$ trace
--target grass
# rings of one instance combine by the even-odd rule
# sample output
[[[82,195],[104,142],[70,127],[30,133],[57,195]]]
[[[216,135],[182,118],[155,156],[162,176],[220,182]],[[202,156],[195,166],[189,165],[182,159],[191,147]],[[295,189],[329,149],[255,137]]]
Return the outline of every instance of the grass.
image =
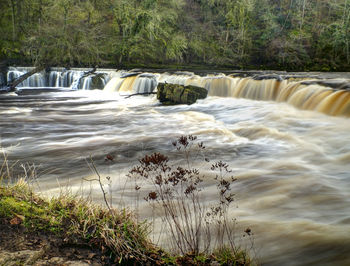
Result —
[[[227,216],[227,210],[233,199],[230,185],[236,179],[232,178],[226,164],[219,162],[212,165],[212,170],[217,173],[216,177],[219,196],[219,204],[210,207],[202,205],[200,199],[203,192],[200,186],[202,181],[199,171],[191,167],[192,146],[197,147],[196,157],[205,148],[203,143],[196,142],[196,138],[192,136],[183,136],[173,143],[177,150],[184,153],[187,166],[172,169],[166,156],[159,154],[147,156],[140,160],[140,165],[133,168],[129,174],[137,178],[145,178],[154,184],[154,189],[147,192],[145,199],[154,207],[159,207],[163,209],[169,227],[168,236],[173,244],[172,254],[153,244],[149,237],[150,229],[150,223],[137,221],[135,212],[125,209],[115,209],[108,204],[101,179],[95,166],[96,173],[99,178],[95,180],[99,182],[107,207],[103,207],[83,198],[68,193],[49,199],[40,197],[32,191],[33,175],[26,170],[24,178],[15,179],[11,174],[13,170],[5,155],[0,171],[0,221],[15,227],[20,227],[29,232],[34,232],[42,234],[53,234],[67,244],[87,246],[105,258],[104,264],[143,265],[212,265],[252,265],[253,263],[246,252],[235,245]],[[208,216],[214,224],[213,229],[217,231],[219,239],[212,240],[214,234],[209,228]],[[138,191],[141,187],[136,186]]]
[[[10,224],[24,226],[29,232],[34,231],[44,233],[52,233],[70,243],[85,245],[101,250],[112,262],[125,263],[132,263],[136,262],[140,263],[159,259],[158,250],[147,238],[149,230],[147,223],[136,223],[132,213],[124,209],[119,211],[114,209],[108,210],[83,199],[67,195],[61,195],[60,197],[47,200],[39,197],[33,193],[27,183],[21,180],[15,184],[10,186],[0,185],[0,218],[8,220]]]
[[[43,234],[52,234],[64,240],[67,245],[72,244],[89,246],[108,259],[105,264],[141,265],[145,264],[158,265],[209,265],[215,261],[220,265],[251,265],[250,259],[245,251],[241,250],[232,252],[231,248],[223,248],[216,250],[211,254],[205,253],[196,254],[192,253],[180,254],[170,254],[155,245],[148,239],[149,227],[147,223],[137,223],[132,213],[124,209],[119,211],[113,209],[109,210],[82,199],[67,195],[63,195],[57,198],[43,199],[34,194],[27,183],[21,180],[13,185],[0,185],[0,221],[6,220],[12,226],[22,226],[29,232],[35,232]]]

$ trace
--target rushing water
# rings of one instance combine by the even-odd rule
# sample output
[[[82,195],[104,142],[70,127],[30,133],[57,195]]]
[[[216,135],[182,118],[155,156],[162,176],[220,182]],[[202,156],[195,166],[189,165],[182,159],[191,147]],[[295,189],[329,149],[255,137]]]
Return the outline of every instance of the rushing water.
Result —
[[[245,83],[258,83],[262,92],[257,92],[256,85],[240,85],[244,80],[223,76],[208,77],[202,78],[190,75],[146,74],[139,76],[122,77],[123,73],[119,72],[112,77],[104,90],[35,93],[26,95],[0,95],[0,113],[1,145],[8,155],[10,161],[28,162],[36,165],[40,190],[49,194],[57,193],[68,184],[71,188],[89,192],[92,185],[92,197],[97,200],[101,199],[97,184],[81,181],[83,177],[93,176],[86,161],[92,157],[102,176],[110,176],[112,182],[108,191],[114,205],[132,206],[135,202],[133,184],[128,184],[125,175],[142,156],[156,151],[168,154],[174,162],[182,163],[181,159],[173,149],[170,142],[182,134],[195,134],[206,146],[205,155],[213,161],[221,160],[228,163],[238,181],[233,185],[237,200],[230,214],[239,220],[238,231],[250,226],[255,234],[254,252],[264,265],[350,265],[350,121],[348,117],[347,92],[340,92],[331,108],[321,101],[334,92],[328,87],[280,82],[274,80],[254,81],[249,80]],[[145,92],[153,90],[157,81],[200,85],[209,89],[209,97],[192,105],[161,106],[154,96],[137,96],[126,98],[119,95],[131,92]],[[209,166],[200,159],[193,164],[207,174],[205,181],[206,201],[211,202],[216,189],[209,171]],[[323,93],[324,98],[318,98],[313,111],[303,104],[312,98],[312,92],[319,96]],[[104,160],[108,153],[115,158],[113,162]],[[330,116],[321,112],[330,113],[340,116]],[[293,94],[299,85],[299,94]],[[145,208],[142,215],[148,217]],[[266,101],[252,100],[262,98]]]
[[[31,76],[18,85],[19,88],[27,87],[36,88],[50,87],[61,88],[68,88],[85,90],[89,90],[91,86],[93,76],[82,77],[86,70],[80,69],[67,70],[63,68],[54,68],[47,72],[43,71],[35,74]],[[22,67],[15,68],[11,67],[7,73],[6,81],[10,82],[14,80],[34,68]],[[96,78],[101,79],[101,83],[105,85],[109,78],[106,71],[98,71],[97,73],[103,74]],[[2,85],[2,78],[0,75],[0,88]],[[75,84],[78,80],[80,84]]]

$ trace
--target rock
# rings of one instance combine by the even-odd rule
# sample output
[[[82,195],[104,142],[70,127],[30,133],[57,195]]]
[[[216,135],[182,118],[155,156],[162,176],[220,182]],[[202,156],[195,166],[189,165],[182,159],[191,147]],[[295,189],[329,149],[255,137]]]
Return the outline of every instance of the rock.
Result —
[[[91,81],[90,89],[92,90],[97,89],[102,90],[104,87],[105,86],[104,81],[104,77],[103,75],[105,74],[98,74],[94,76],[92,76]]]
[[[302,84],[305,85],[314,85],[314,84],[335,89],[342,90],[350,90],[350,80],[338,79],[332,79],[328,80],[313,80],[303,81]]]
[[[143,73],[141,72],[125,72],[127,73],[123,73],[121,76],[121,78],[125,78],[135,76]]]
[[[166,105],[181,104],[191,104],[195,103],[197,99],[203,99],[207,97],[208,91],[204,88],[193,86],[186,86],[175,84],[159,83],[157,89],[157,98],[161,103]]]
[[[267,74],[263,75],[257,75],[253,76],[253,79],[256,80],[260,80],[275,79],[278,81],[283,81],[283,79],[280,75],[276,74]]]

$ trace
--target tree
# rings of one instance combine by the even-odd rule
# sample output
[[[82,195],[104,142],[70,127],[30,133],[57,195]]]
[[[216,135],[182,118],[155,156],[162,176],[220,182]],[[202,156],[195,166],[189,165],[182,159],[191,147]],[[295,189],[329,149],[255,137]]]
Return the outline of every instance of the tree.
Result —
[[[32,60],[35,65],[48,65],[52,66],[59,65],[68,66],[84,65],[89,66],[97,64],[101,62],[99,45],[99,40],[105,36],[99,30],[99,24],[94,20],[98,20],[94,17],[93,8],[90,2],[77,3],[77,1],[69,0],[61,0],[63,1],[52,2],[47,6],[43,8],[42,23],[31,29],[27,40],[23,44],[23,50]]]

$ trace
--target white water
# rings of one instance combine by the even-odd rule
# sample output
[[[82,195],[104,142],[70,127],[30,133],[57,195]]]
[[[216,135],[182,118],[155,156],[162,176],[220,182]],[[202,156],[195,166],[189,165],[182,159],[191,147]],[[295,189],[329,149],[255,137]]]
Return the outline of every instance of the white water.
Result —
[[[114,205],[119,205],[121,196],[124,206],[133,206],[135,199],[133,184],[126,184],[125,174],[143,155],[155,152],[167,153],[176,162],[182,163],[170,142],[180,135],[195,134],[206,146],[206,156],[213,161],[222,160],[228,163],[238,180],[234,185],[236,200],[231,215],[239,220],[238,237],[245,227],[250,227],[255,234],[255,249],[261,263],[271,265],[350,265],[350,118],[329,116],[315,111],[300,110],[284,102],[258,101],[240,98],[211,96],[192,105],[161,106],[154,97],[137,96],[126,99],[115,92],[99,91],[78,91],[73,92],[17,96],[0,96],[0,128],[1,146],[5,148],[10,160],[35,163],[39,168],[39,178],[40,190],[51,195],[60,192],[58,186],[70,186],[87,192],[92,185],[94,200],[102,200],[97,186],[82,181],[82,177],[92,176],[85,160],[92,156],[101,174],[112,178],[112,193]],[[208,194],[205,201],[212,202],[215,189],[211,176],[207,175],[205,181]],[[210,166],[199,160],[193,163],[207,174]],[[123,93],[134,87],[137,77],[130,77],[128,86],[124,85]],[[115,157],[114,163],[105,161],[107,153]],[[146,203],[141,203],[142,214],[147,214]],[[169,77],[162,75],[157,77],[169,81]],[[180,77],[185,83],[190,81],[185,77]],[[193,76],[192,82],[197,82]],[[180,78],[171,76],[175,80]]]
[[[70,70],[66,70],[61,68],[57,68],[47,73],[44,71],[34,74],[18,85],[18,88],[41,88],[45,87],[60,88],[69,88],[76,89],[89,90],[91,86],[92,76],[83,77],[78,85],[77,83],[86,70],[80,69]],[[15,68],[11,67],[7,73],[7,81],[10,82],[34,68],[20,67]],[[98,71],[95,73],[105,73],[106,75],[100,78],[104,85],[109,79],[108,75],[111,71],[105,71]],[[0,86],[1,84],[1,76],[0,79]]]

